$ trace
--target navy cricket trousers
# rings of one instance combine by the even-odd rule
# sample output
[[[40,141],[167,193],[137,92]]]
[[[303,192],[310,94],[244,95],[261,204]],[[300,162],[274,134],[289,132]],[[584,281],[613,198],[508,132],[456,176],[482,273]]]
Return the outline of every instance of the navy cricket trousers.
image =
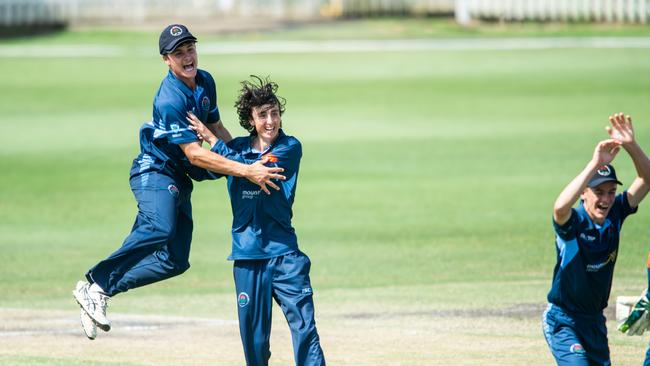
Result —
[[[279,304],[285,316],[291,331],[293,344],[295,363],[299,366],[317,366],[326,365],[314,318],[314,306],[309,274],[311,264],[309,258],[299,251],[281,256],[262,260],[235,260],[234,265],[234,275],[237,297],[240,330],[247,366],[266,366],[271,355],[269,341],[270,337],[273,299]]]
[[[104,260],[90,269],[86,276],[90,282],[96,282],[110,296],[175,276],[182,273],[189,268],[189,256],[193,226],[190,200],[192,189],[191,180],[187,177],[183,180],[154,172],[133,177],[130,181],[132,191],[138,204],[138,213],[131,232],[124,241],[121,247]]]
[[[591,315],[572,314],[556,305],[550,303],[543,315],[543,331],[549,347],[558,366],[611,366],[607,335],[606,320],[603,314]]]

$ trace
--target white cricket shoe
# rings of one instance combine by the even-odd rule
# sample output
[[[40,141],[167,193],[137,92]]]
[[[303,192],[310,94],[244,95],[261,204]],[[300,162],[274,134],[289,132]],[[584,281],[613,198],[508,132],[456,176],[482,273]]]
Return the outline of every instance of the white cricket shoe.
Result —
[[[80,309],[80,316],[82,328],[84,332],[88,339],[92,340],[96,338],[97,334],[97,326],[91,317],[82,309]]]
[[[81,307],[100,329],[107,332],[110,330],[111,326],[110,320],[106,316],[106,311],[108,304],[109,296],[99,292],[90,290],[90,284],[83,281],[79,281],[76,287],[73,291],[73,296]]]

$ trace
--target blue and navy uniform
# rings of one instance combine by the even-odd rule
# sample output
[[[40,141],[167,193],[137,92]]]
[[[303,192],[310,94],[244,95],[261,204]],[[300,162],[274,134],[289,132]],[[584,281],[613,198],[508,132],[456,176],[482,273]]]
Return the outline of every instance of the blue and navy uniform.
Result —
[[[611,365],[607,337],[607,332],[603,310],[607,305],[611,288],[614,268],[618,253],[621,227],[627,216],[636,212],[638,208],[631,208],[627,198],[627,191],[617,195],[603,224],[598,226],[589,217],[582,203],[572,211],[569,219],[563,226],[553,222],[556,235],[557,262],[554,270],[551,290],[547,297],[549,304],[543,316],[543,331],[548,344],[558,365]]]
[[[90,282],[95,282],[110,296],[180,274],[189,268],[189,255],[193,225],[190,199],[193,186],[190,177],[196,180],[213,179],[220,177],[190,164],[179,145],[198,141],[196,134],[187,126],[186,113],[190,110],[203,121],[214,122],[220,120],[216,97],[216,88],[212,76],[206,71],[198,70],[196,77],[196,88],[192,90],[170,72],[162,82],[154,98],[152,121],[145,123],[140,130],[140,154],[134,159],[130,174],[130,186],[138,204],[138,213],[131,232],[118,250],[92,268],[86,275]]]
[[[228,187],[233,214],[232,237],[232,251],[228,259],[234,260],[234,276],[237,298],[240,329],[247,365],[252,366],[267,365],[271,354],[269,341],[271,328],[272,303],[273,299],[281,306],[291,330],[296,365],[326,365],[315,323],[312,290],[309,275],[311,263],[308,257],[298,249],[296,234],[291,224],[292,211],[302,150],[300,142],[296,138],[285,135],[281,129],[278,138],[264,151],[256,151],[251,147],[252,137],[239,137],[226,144],[220,141],[213,147],[214,151],[230,159],[245,163],[252,163],[267,155],[270,159],[269,165],[283,167],[286,180],[276,182],[281,189],[267,195],[256,185],[244,178],[228,176]]]

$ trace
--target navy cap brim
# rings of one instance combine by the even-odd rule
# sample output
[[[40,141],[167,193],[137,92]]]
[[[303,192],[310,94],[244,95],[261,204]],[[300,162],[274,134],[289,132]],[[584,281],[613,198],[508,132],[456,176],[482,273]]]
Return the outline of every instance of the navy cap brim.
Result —
[[[589,182],[588,187],[592,188],[596,187],[601,184],[610,181],[615,182],[619,185],[622,185],[622,183],[616,179],[609,177],[601,177],[603,178],[598,178],[593,180]]]
[[[167,45],[166,46],[165,48],[160,51],[161,55],[163,55],[168,54],[172,52],[177,48],[184,43],[189,42],[196,42],[197,40],[194,36],[190,34],[186,34],[186,35],[180,37],[176,39],[171,43]]]

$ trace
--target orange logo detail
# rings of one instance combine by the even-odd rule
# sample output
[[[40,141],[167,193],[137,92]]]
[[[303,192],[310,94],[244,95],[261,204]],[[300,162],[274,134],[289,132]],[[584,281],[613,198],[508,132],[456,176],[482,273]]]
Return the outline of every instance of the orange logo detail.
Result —
[[[274,155],[270,153],[263,156],[265,157],[263,158],[267,158],[269,163],[276,163],[278,162],[278,158]]]

